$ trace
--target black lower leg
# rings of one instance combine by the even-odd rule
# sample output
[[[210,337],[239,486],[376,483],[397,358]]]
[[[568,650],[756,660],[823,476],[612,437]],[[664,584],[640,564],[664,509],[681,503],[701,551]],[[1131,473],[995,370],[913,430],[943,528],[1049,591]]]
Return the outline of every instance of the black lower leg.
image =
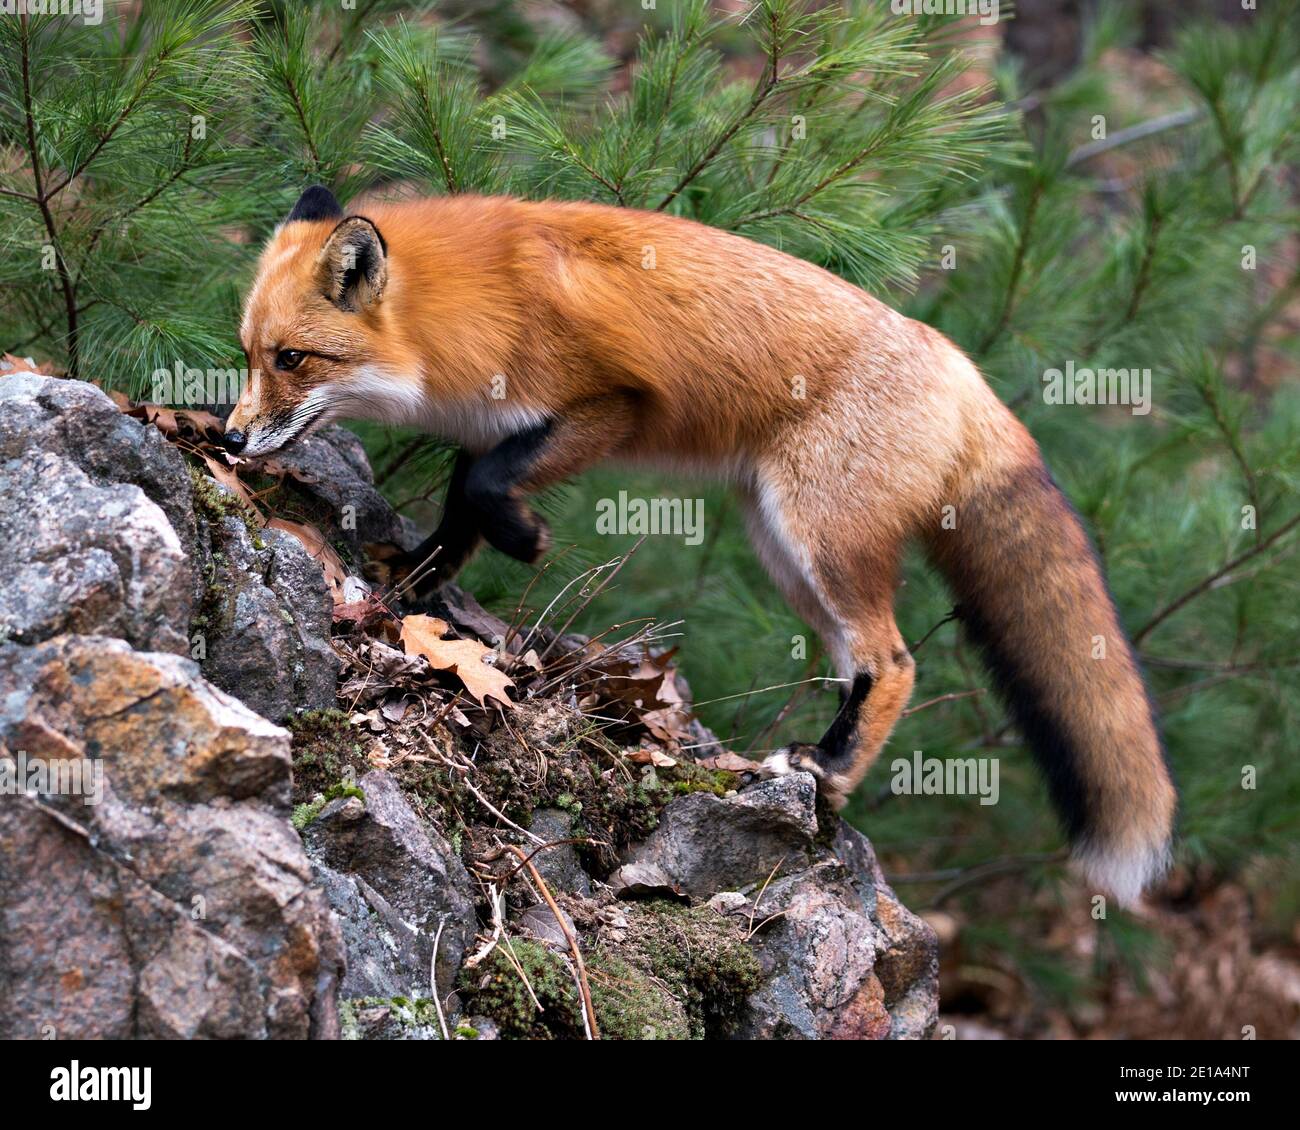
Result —
[[[546,525],[521,498],[521,486],[545,449],[553,426],[548,422],[530,428],[506,439],[478,460],[470,470],[466,483],[466,495],[478,528],[493,547],[515,559],[532,563],[547,549],[549,534]]]
[[[441,519],[436,530],[417,547],[405,553],[394,563],[404,573],[421,572],[413,589],[417,595],[424,595],[453,578],[466,563],[481,543],[482,537],[466,495],[466,483],[475,458],[461,450],[457,455],[447,489]]]
[[[816,747],[813,755],[818,764],[828,773],[842,772],[853,764],[858,723],[862,706],[869,695],[873,685],[872,675],[864,671],[856,674],[850,689],[843,699],[838,713]]]

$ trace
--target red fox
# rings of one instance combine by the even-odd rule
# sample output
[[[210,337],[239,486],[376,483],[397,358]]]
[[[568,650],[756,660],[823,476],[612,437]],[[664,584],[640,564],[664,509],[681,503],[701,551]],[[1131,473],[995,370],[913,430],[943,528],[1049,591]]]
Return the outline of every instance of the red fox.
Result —
[[[792,745],[770,759],[773,772],[808,769],[840,804],[873,764],[910,697],[914,664],[892,616],[903,546],[917,538],[952,585],[965,629],[981,648],[1013,716],[1037,756],[1085,877],[1131,904],[1167,864],[1176,797],[1152,705],[1087,536],[1045,467],[1033,439],[955,344],[827,271],[761,244],[677,217],[600,205],[462,195],[367,205],[364,214],[346,214],[327,189],[307,189],[265,248],[245,308],[240,335],[253,376],[227,422],[226,444],[246,456],[263,456],[337,418],[364,418],[423,428],[460,444],[440,527],[400,563],[409,568],[438,551],[429,587],[447,581],[483,541],[519,560],[536,561],[549,547],[548,529],[524,497],[605,460],[660,466],[726,481],[740,494],[755,550],[795,611],[821,635],[847,691],[831,727],[816,745]]]

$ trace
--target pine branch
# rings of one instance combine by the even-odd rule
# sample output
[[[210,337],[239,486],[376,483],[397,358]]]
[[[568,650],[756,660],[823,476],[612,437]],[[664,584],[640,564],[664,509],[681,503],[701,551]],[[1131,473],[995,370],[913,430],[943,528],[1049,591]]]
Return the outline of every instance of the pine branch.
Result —
[[[1266,539],[1234,558],[1167,604],[1156,613],[1132,635],[1132,642],[1136,647],[1158,626],[1173,614],[1204,593],[1223,584],[1231,583],[1231,572],[1269,548],[1300,524],[1300,514],[1296,514]]]
[[[76,281],[79,285],[86,266],[99,242],[110,227],[122,223],[157,199],[160,195],[179,180],[189,170],[193,139],[193,131],[186,129],[186,139],[180,165],[164,180],[151,191],[121,212],[111,217],[106,217],[92,231],[82,257],[82,265],[78,272]]]
[[[1036,175],[1027,205],[1025,215],[1019,230],[1009,279],[999,313],[993,325],[976,350],[977,357],[984,357],[1008,327],[1015,307],[1021,277],[1028,252],[1035,221],[1044,190],[1044,183]]]
[[[49,203],[50,194],[44,190],[39,148],[37,140],[30,71],[30,27],[28,14],[24,11],[21,15],[21,72],[26,135],[38,208],[55,254],[55,265],[64,300],[67,331],[66,340],[69,361],[68,372],[70,376],[77,376],[79,364],[79,338],[78,315],[75,290],[60,243],[58,230]]]
[[[778,87],[781,52],[780,37],[776,34],[777,16],[774,9],[769,9],[772,37],[764,77],[758,85],[747,106],[719,134],[656,207],[655,211],[663,211],[701,174],[735,135],[763,106]]]

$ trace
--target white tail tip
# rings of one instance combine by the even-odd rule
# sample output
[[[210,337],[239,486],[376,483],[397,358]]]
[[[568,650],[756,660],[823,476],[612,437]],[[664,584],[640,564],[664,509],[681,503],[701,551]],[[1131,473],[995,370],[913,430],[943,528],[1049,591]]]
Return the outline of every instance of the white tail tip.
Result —
[[[1073,857],[1076,866],[1088,883],[1112,894],[1122,906],[1131,908],[1141,904],[1143,890],[1163,876],[1170,866],[1171,858],[1168,843],[1162,842],[1157,844],[1116,847],[1112,846],[1082,845],[1076,849]]]

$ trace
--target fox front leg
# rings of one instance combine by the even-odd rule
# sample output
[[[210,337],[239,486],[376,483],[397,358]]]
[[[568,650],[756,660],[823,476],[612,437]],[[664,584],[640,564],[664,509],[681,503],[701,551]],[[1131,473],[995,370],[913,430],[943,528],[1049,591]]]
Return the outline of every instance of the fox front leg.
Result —
[[[475,460],[474,455],[462,450],[457,453],[448,486],[439,525],[433,533],[416,547],[384,562],[393,576],[401,578],[418,571],[420,575],[412,587],[413,594],[420,598],[453,579],[474,554],[482,540],[475,513],[466,496],[466,482]]]
[[[579,474],[618,448],[634,431],[633,401],[622,394],[610,394],[577,403],[545,421],[514,434],[477,458],[462,452],[456,460],[439,528],[417,548],[401,556],[408,573],[436,554],[414,588],[417,595],[424,595],[450,580],[475,552],[482,540],[511,557],[530,564],[538,561],[552,544],[548,525],[528,504],[525,496]]]
[[[496,549],[518,560],[533,564],[547,552],[552,542],[548,525],[526,502],[526,496],[578,474],[599,462],[622,445],[634,433],[634,405],[631,398],[618,392],[574,403],[545,421],[507,438],[473,464],[465,481],[465,495],[484,538]]]

